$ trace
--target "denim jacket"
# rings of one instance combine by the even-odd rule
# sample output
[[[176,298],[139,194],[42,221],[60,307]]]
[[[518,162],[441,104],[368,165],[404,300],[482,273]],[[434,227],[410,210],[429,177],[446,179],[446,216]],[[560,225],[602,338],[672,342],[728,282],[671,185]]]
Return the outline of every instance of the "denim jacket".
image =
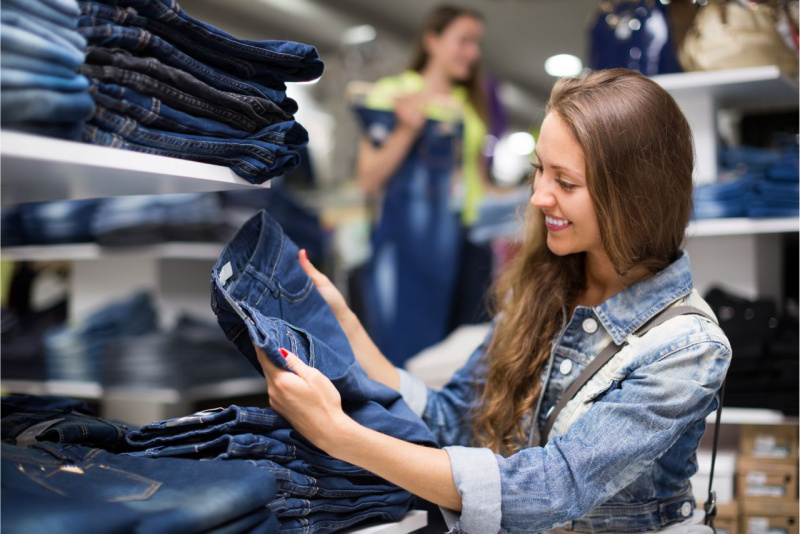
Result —
[[[461,514],[442,510],[451,530],[468,534],[533,533],[559,528],[589,533],[654,531],[691,517],[696,505],[688,480],[697,470],[695,450],[705,429],[705,417],[716,408],[716,394],[724,379],[732,355],[729,343],[721,329],[708,319],[695,315],[677,316],[639,338],[630,334],[669,305],[693,305],[714,316],[694,289],[686,253],[658,274],[631,286],[596,307],[577,306],[573,314],[556,337],[548,363],[540,378],[544,390],[532,419],[530,446],[505,458],[486,448],[473,447],[470,412],[486,379],[485,354],[492,332],[440,392],[428,388],[401,370],[401,393],[412,408],[420,415],[449,454],[454,481],[463,503]],[[629,344],[562,410],[545,446],[535,446],[550,410],[589,362],[613,339],[618,345],[627,339]]]

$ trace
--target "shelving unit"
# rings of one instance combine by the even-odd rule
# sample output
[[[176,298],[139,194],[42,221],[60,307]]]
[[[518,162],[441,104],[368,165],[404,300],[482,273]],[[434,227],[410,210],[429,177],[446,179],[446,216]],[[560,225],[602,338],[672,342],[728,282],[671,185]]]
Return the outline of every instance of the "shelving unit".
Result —
[[[0,249],[0,255],[5,259],[20,261],[62,261],[97,260],[127,258],[205,260],[215,260],[222,251],[223,243],[170,242],[161,244],[137,247],[105,247],[92,243],[82,243],[76,244],[11,247]]]
[[[719,219],[707,219],[692,222],[687,231],[687,237],[712,237],[736,235],[774,234],[798,232],[800,228],[800,220],[792,218],[751,219],[746,218],[723,218]]]
[[[717,112],[721,109],[774,110],[798,108],[798,81],[785,75],[775,66],[757,67],[714,71],[682,73],[655,76],[651,77],[672,95],[688,119],[694,135],[696,158],[695,180],[698,184],[713,182],[717,176]]]

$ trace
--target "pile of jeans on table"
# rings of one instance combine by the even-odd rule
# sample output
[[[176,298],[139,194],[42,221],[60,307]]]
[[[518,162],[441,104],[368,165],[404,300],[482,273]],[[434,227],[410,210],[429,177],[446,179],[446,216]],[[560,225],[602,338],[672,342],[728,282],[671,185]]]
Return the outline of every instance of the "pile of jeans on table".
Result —
[[[299,164],[298,150],[308,143],[307,131],[292,118],[298,107],[285,93],[285,82],[311,81],[322,75],[323,65],[314,47],[287,41],[251,41],[238,39],[185,13],[174,0],[98,0],[80,2],[79,32],[88,42],[86,61],[79,70],[91,79],[90,91],[98,107],[84,131],[83,139],[87,142],[227,166],[251,183],[261,183]]]
[[[89,80],[76,72],[83,61],[87,42],[77,31],[80,10],[75,0],[3,0],[0,4],[0,42],[2,49],[0,56],[0,120],[2,127],[71,139],[80,139],[85,120],[92,116],[95,109],[94,101],[88,92]]]
[[[720,153],[721,180],[717,183],[704,185],[694,188],[694,218],[699,219],[731,217],[797,217],[800,213],[800,205],[798,199],[800,192],[800,174],[798,170],[798,146],[796,141],[777,150],[749,147],[727,148]]]
[[[249,461],[232,459],[221,462],[205,462],[176,458],[149,459],[124,454],[132,449],[125,438],[136,427],[97,418],[85,403],[57,397],[8,396],[2,399],[2,448],[0,472],[0,504],[3,533],[57,532],[166,534],[175,532],[228,534],[243,532],[270,534],[279,531],[278,519],[268,505],[276,501],[276,479],[269,470],[257,468]]]

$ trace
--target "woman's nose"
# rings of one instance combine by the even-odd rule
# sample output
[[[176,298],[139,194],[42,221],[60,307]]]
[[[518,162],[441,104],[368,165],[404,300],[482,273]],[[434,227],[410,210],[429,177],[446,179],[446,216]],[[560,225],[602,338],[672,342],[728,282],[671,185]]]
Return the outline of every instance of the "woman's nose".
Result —
[[[555,204],[555,198],[551,190],[547,185],[545,180],[538,179],[534,185],[532,195],[530,201],[533,206],[541,209],[551,207]]]

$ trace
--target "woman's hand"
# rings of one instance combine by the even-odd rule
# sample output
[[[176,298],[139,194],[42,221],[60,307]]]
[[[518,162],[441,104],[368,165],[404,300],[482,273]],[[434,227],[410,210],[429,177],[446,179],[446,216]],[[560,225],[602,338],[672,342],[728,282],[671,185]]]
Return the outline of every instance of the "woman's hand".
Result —
[[[319,448],[326,450],[331,440],[336,440],[340,433],[336,429],[344,429],[348,423],[352,422],[342,409],[340,394],[330,380],[316,369],[308,366],[295,355],[283,349],[280,350],[292,372],[281,369],[272,364],[262,350],[254,344],[255,349],[266,378],[271,408],[289,421],[296,430]]]
[[[427,97],[422,93],[416,93],[397,97],[395,100],[395,113],[398,123],[398,127],[406,129],[417,134],[424,126],[426,122],[426,115]]]

